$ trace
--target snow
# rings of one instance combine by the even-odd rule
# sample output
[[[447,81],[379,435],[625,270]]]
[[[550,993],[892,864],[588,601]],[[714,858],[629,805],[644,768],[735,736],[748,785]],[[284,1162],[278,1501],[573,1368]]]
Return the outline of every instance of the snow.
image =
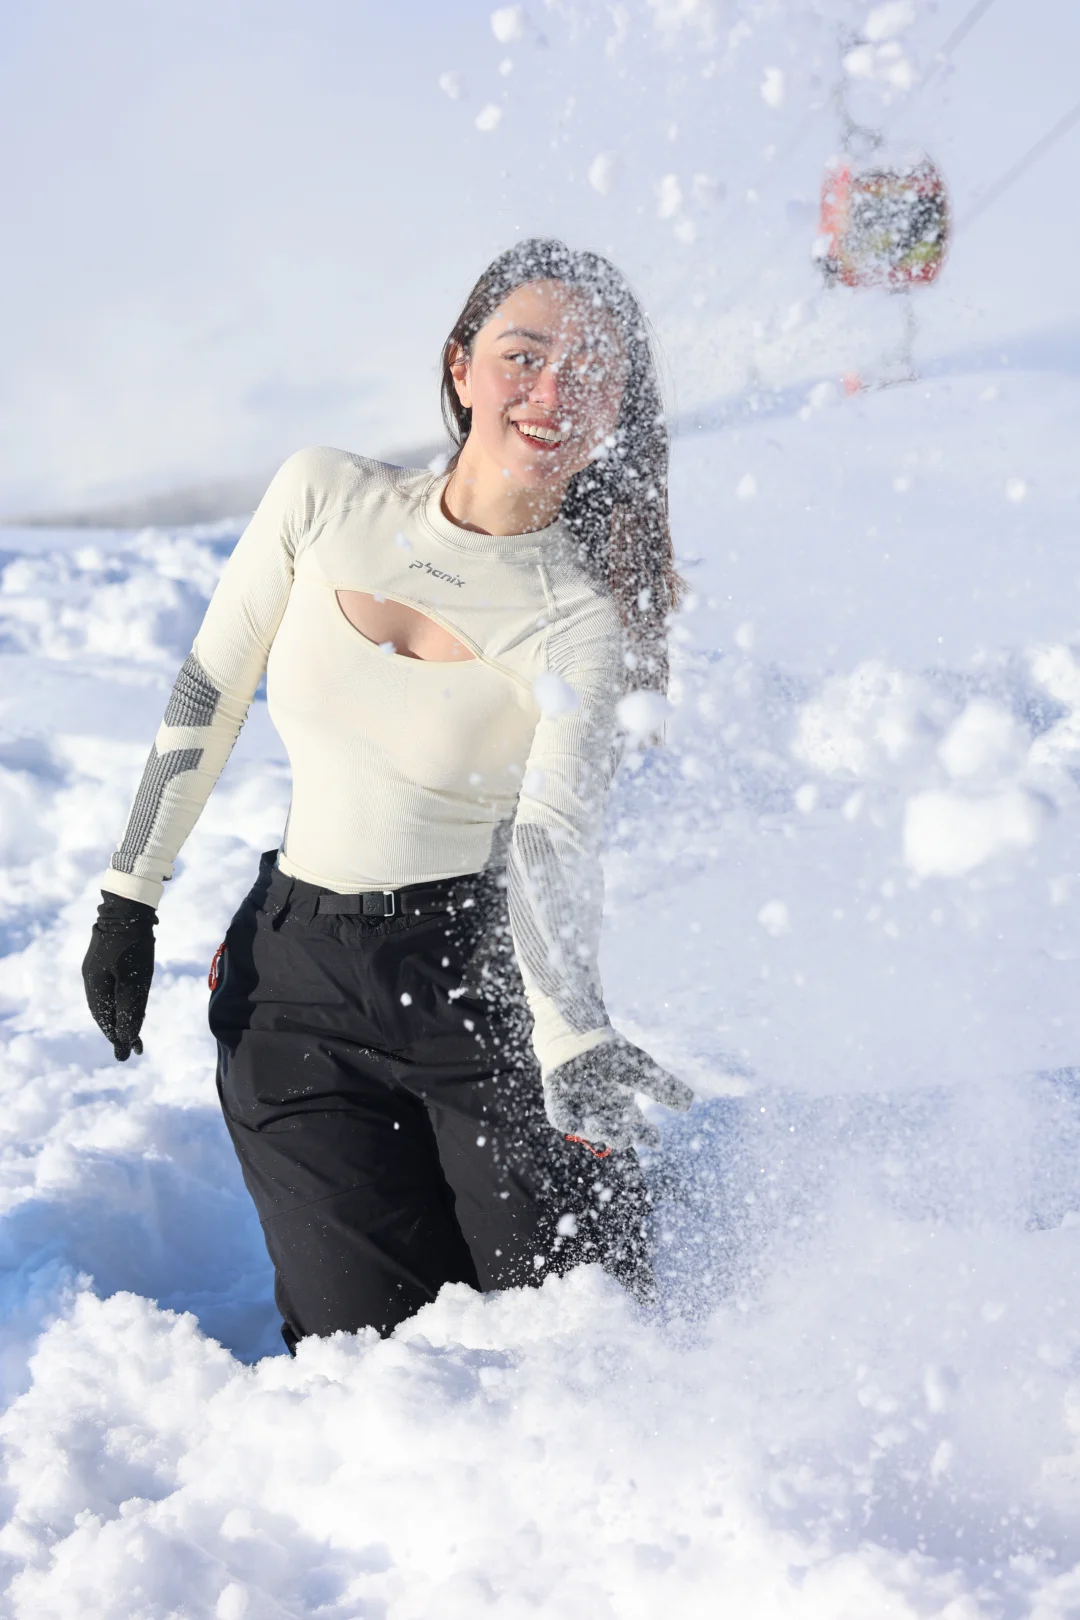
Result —
[[[596,155],[588,167],[587,176],[590,184],[595,191],[604,196],[609,195],[618,183],[620,165],[617,158],[613,153],[601,152]]]
[[[497,41],[502,44],[511,43],[521,38],[525,32],[525,19],[524,8],[520,6],[507,6],[495,10],[490,17],[491,29]]]
[[[774,109],[779,109],[783,104],[785,96],[785,78],[783,70],[776,67],[766,67],[761,87],[761,96],[766,105]]]
[[[577,709],[580,701],[575,690],[552,670],[539,675],[533,683],[532,691],[541,712],[546,718],[553,718],[570,713]]]
[[[872,9],[866,19],[863,32],[867,40],[877,43],[891,39],[911,25],[915,20],[916,14],[915,7],[910,0],[887,0],[887,2]]]
[[[569,148],[583,208],[640,218],[657,245],[646,267],[679,390],[671,510],[688,597],[674,634],[671,703],[636,692],[619,709],[631,746],[609,805],[603,974],[614,1022],[697,1090],[686,1117],[649,1107],[663,1140],[647,1161],[662,1309],[648,1316],[593,1268],[499,1297],[450,1288],[389,1340],[341,1336],[282,1354],[262,1239],[217,1110],[205,1009],[207,964],[262,852],[278,842],[288,802],[287,768],[260,697],[164,901],[144,1057],[117,1066],[82,1006],[78,974],[103,868],[182,658],[239,524],[142,533],[7,529],[0,536],[0,1277],[4,1611],[13,1620],[472,1620],[475,1615],[631,1620],[727,1613],[805,1620],[1064,1620],[1080,1612],[1080,1006],[1080,566],[1075,555],[1080,368],[1059,292],[1069,279],[1040,237],[1047,279],[1036,288],[1016,272],[1039,191],[1010,194],[954,254],[940,285],[919,299],[919,382],[850,394],[839,380],[889,335],[893,304],[817,293],[803,213],[833,138],[827,122],[804,181],[773,183],[760,151],[804,120],[815,43],[841,23],[873,46],[871,91],[898,95],[897,64],[925,60],[966,8],[792,3],[779,27],[689,0],[654,0],[632,23],[548,8],[553,71],[604,87],[602,63],[650,63],[657,121],[617,139],[585,110]],[[422,82],[439,113],[469,132],[499,73],[494,47],[515,38],[514,115],[466,150],[514,163],[513,128],[536,131],[532,21],[511,6],[439,47]],[[985,148],[977,165],[955,130],[943,141],[966,186],[989,181],[1047,125],[1061,48],[1040,84],[1024,133],[968,88],[990,12],[947,82],[921,97],[929,119],[963,105]],[[708,290],[714,262],[727,299],[758,251],[746,189],[802,233],[728,308]],[[764,71],[783,63],[783,105],[762,102]]]
[[[643,738],[662,729],[671,713],[671,706],[662,694],[648,690],[635,690],[627,693],[616,706],[616,717],[620,726],[630,735]]]
[[[683,194],[677,175],[673,174],[665,174],[656,185],[657,216],[662,219],[672,218],[680,212],[683,202]]]
[[[206,964],[262,850],[277,839],[287,798],[286,770],[260,700],[166,900],[144,1059],[115,1066],[74,989],[99,874],[164,697],[236,526],[171,534],[9,533],[3,582],[4,1006],[3,1224],[9,1604],[11,1616],[422,1616],[714,1614],[717,1590],[761,1616],[1067,1616],[1080,1597],[1080,1332],[1073,1281],[1080,1252],[1080,1098],[1076,1001],[1080,699],[1068,456],[1080,395],[1075,382],[1011,372],[988,407],[980,374],[855,397],[827,414],[781,413],[676,441],[672,505],[691,598],[678,629],[666,749],[633,753],[612,797],[603,970],[615,1022],[699,1091],[651,1161],[664,1312],[649,1319],[592,1269],[529,1293],[483,1298],[452,1288],[385,1344],[367,1336],[304,1345],[295,1364],[279,1353],[262,1241],[215,1107],[212,1044],[203,1027]],[[1038,528],[1000,493],[998,437],[1016,446],[1031,415],[1040,416]],[[655,702],[641,693],[623,708],[631,730],[656,726]],[[890,488],[897,464],[914,469],[903,501]],[[736,492],[748,465],[759,483],[752,504]]]

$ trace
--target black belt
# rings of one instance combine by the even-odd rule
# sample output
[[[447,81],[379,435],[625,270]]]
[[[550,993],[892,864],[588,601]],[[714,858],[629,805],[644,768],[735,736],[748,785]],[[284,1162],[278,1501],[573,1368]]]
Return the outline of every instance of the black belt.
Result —
[[[472,907],[478,904],[474,888],[455,883],[452,887],[445,885],[411,885],[396,890],[370,891],[349,894],[323,893],[317,897],[315,910],[318,914],[354,915],[377,918],[447,913]]]

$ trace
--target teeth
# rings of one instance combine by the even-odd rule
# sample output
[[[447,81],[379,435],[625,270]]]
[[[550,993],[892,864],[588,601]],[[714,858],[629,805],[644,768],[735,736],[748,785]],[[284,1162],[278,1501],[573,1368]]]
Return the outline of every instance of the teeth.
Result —
[[[516,422],[516,426],[521,433],[528,437],[534,438],[548,444],[560,444],[562,435],[556,430],[543,427],[538,425],[521,422]]]

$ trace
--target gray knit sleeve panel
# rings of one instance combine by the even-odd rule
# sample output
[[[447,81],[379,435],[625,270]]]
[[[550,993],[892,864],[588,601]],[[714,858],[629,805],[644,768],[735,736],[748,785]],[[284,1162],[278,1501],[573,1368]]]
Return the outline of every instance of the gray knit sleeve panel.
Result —
[[[110,858],[109,873],[116,875],[117,891],[156,906],[162,882],[171,876],[174,855],[195,820],[241,729],[247,705],[223,693],[192,652],[185,661],[175,681],[159,731],[144,768],[119,846]],[[108,874],[102,886],[110,887]]]
[[[156,742],[147,760],[120,845],[110,859],[110,870],[134,875],[137,862],[150,847],[161,819],[168,788],[178,776],[198,770],[203,761],[207,736],[202,746],[186,746],[164,749]],[[186,659],[177,676],[163,719],[164,728],[211,731],[223,695],[192,653]]]
[[[174,778],[186,772],[197,770],[204,755],[201,748],[178,749],[160,753],[155,745],[146,764],[120,847],[110,859],[111,870],[134,874],[136,860],[144,854],[149,846],[162,811],[166,790]]]
[[[171,727],[203,727],[212,724],[222,693],[201,667],[192,653],[185,661],[177,677],[164,717],[164,725]]]
[[[550,831],[541,826],[525,823],[516,826],[507,858],[507,896],[516,951],[523,978],[550,999],[567,1028],[578,1036],[603,1027],[607,1024],[592,941],[599,918],[595,898],[572,883],[572,873],[580,863],[558,852]]]

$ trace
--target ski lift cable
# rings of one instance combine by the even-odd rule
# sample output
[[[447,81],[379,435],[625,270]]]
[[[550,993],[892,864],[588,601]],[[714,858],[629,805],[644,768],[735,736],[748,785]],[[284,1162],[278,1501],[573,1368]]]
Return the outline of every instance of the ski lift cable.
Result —
[[[993,3],[993,0],[976,0],[976,2],[949,36],[937,54],[935,65],[922,82],[926,83],[944,66],[959,45],[982,18]]]
[[[986,211],[1008,190],[1049,150],[1080,121],[1080,102],[1078,102],[997,181],[983,195],[961,219],[956,227],[958,231],[968,227]]]

